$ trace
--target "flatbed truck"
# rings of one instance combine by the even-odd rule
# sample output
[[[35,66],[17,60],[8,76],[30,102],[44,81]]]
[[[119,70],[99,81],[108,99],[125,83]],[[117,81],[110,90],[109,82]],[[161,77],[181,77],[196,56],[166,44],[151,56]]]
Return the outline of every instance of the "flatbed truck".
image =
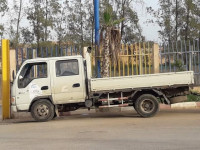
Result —
[[[37,121],[48,121],[59,115],[59,112],[73,111],[80,108],[89,108],[122,107],[132,106],[141,117],[153,117],[159,110],[159,103],[169,104],[179,102],[186,100],[186,95],[189,94],[189,87],[194,84],[194,75],[193,71],[180,72],[164,73],[151,74],[128,76],[101,78],[91,78],[91,71],[90,48],[84,50],[84,57],[80,56],[66,56],[62,57],[40,58],[31,59],[24,62],[16,75],[11,88],[11,110],[14,112],[31,112],[32,117]]]

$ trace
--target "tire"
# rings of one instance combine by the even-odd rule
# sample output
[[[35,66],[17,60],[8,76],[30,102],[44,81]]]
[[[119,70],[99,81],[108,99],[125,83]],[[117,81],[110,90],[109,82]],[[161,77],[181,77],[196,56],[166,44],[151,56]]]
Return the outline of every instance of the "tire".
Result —
[[[144,94],[140,96],[135,102],[134,107],[138,114],[143,117],[146,118],[154,116],[159,110],[159,103],[156,97],[150,94]]]
[[[52,103],[45,99],[43,99],[36,101],[31,107],[31,114],[34,119],[39,122],[43,122],[48,121],[53,119],[55,112],[54,105]]]

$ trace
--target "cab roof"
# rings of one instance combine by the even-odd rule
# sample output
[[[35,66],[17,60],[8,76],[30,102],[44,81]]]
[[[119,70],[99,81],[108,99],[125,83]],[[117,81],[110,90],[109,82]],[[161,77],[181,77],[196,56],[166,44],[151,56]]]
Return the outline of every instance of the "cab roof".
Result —
[[[25,61],[26,63],[39,62],[53,60],[60,60],[75,59],[82,58],[82,56],[80,55],[77,55],[73,56],[69,56],[55,57],[41,58],[37,57],[39,58],[29,59]]]

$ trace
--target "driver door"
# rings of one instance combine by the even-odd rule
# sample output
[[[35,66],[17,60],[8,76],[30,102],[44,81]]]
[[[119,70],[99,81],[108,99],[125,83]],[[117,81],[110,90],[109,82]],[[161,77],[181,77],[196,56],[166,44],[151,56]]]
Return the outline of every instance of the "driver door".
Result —
[[[16,101],[17,103],[17,108],[20,110],[26,110],[28,109],[31,102],[35,97],[51,95],[50,81],[50,77],[48,74],[48,67],[47,62],[39,62],[37,63],[29,63],[25,65],[24,66],[22,69],[18,78],[18,87],[16,91],[17,93]]]

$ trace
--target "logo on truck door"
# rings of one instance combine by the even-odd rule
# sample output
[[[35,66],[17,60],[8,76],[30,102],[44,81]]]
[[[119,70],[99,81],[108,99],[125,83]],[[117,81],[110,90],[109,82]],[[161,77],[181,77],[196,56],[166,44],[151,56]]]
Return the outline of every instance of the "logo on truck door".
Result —
[[[42,91],[40,87],[36,84],[35,83],[31,83],[29,87],[29,91],[30,99],[34,99],[35,97],[40,96],[42,95]]]

